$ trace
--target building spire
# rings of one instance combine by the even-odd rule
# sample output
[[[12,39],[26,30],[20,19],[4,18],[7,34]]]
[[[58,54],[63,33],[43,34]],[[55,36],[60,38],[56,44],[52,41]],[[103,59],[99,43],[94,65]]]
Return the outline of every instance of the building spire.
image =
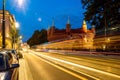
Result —
[[[48,23],[48,29],[47,30],[51,29],[50,28],[50,25]]]
[[[83,20],[83,23],[82,28],[84,32],[87,32],[87,25],[85,20]]]
[[[52,20],[52,26],[54,26],[54,17]]]
[[[83,21],[83,25],[86,25],[86,21],[84,19]]]
[[[94,34],[95,34],[95,24],[94,26],[93,24],[91,29]]]
[[[70,24],[70,17],[68,15],[68,19],[67,24]]]
[[[95,28],[95,25],[92,25],[92,28]]]

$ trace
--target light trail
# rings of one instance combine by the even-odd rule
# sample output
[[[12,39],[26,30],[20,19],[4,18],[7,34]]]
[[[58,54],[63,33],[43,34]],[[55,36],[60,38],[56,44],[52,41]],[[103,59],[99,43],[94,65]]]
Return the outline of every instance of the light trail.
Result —
[[[92,71],[104,74],[110,76],[118,78],[120,78],[120,76],[115,74],[103,71],[89,67],[77,64],[63,60],[55,58],[45,55],[38,53],[35,52],[33,53],[44,58],[53,60],[67,64],[81,68]]]
[[[61,67],[50,62],[43,59],[40,59],[47,63],[63,71],[76,77],[82,80],[89,80],[85,78],[72,72]]]
[[[80,78],[82,76],[77,77],[79,76],[75,74],[68,71],[62,69],[56,66],[55,67],[57,68],[64,71],[65,72],[66,72],[76,77]],[[82,72],[77,72],[79,73],[87,76],[96,80],[101,80],[97,78],[87,74]],[[53,65],[53,66],[56,65],[45,60],[44,61]],[[36,55],[40,56],[40,55],[34,52],[30,53],[33,55],[32,53],[36,54]],[[83,78],[82,80],[84,80]],[[57,63],[57,62],[56,61],[56,63]]]

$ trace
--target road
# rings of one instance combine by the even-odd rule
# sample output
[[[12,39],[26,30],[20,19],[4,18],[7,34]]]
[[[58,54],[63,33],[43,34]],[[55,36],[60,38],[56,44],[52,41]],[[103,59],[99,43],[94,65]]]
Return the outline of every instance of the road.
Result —
[[[52,66],[52,64],[45,61],[41,58],[35,55],[31,54],[25,54],[24,57],[27,61],[30,69],[31,71],[32,76],[33,80],[80,80],[80,79],[69,74],[68,75],[69,71],[67,74],[67,69],[65,73],[64,71],[58,69],[59,67],[53,64]]]
[[[30,68],[29,72],[31,75],[33,80],[120,80],[120,71],[119,73],[120,67],[120,59],[114,59],[106,57],[90,56],[82,56],[68,55],[52,53],[44,52],[37,52],[30,50],[29,51],[24,53],[24,58],[28,64],[29,70]]]

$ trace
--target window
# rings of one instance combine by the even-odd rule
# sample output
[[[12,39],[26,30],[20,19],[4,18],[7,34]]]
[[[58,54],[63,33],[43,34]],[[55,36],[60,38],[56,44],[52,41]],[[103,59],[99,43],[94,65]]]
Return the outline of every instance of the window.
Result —
[[[4,57],[1,53],[0,55],[0,70],[3,70],[5,67]]]

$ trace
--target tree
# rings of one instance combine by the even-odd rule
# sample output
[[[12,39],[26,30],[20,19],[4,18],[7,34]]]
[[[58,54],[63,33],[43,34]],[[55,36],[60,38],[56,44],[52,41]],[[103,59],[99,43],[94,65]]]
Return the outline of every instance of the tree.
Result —
[[[99,30],[99,28],[103,28],[104,26],[106,27],[110,27],[116,24],[120,24],[120,17],[119,19],[120,15],[120,7],[119,9],[120,5],[119,0],[81,0],[82,3],[84,8],[86,9],[86,12],[84,13],[85,15],[85,20],[87,20],[91,25],[95,25],[97,29],[98,28]]]
[[[17,41],[20,39],[18,39],[20,35],[19,34],[19,30],[18,30],[15,28],[11,28],[10,33],[10,38],[12,42],[12,48],[15,48],[14,44],[19,42]]]
[[[27,39],[27,43],[31,46],[40,44],[44,43],[48,41],[47,38],[47,31],[43,29],[40,31],[38,30],[34,31],[33,35],[32,36],[28,41]]]

